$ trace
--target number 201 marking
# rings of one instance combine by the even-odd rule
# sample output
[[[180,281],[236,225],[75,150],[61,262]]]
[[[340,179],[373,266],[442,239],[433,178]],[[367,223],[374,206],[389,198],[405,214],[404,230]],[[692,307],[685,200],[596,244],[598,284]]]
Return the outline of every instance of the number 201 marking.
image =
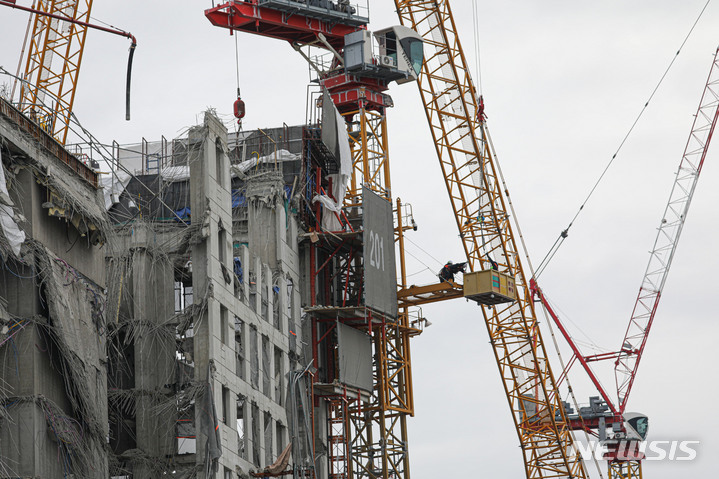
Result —
[[[369,235],[369,265],[383,271],[385,270],[384,238],[382,238],[376,233],[370,230]]]

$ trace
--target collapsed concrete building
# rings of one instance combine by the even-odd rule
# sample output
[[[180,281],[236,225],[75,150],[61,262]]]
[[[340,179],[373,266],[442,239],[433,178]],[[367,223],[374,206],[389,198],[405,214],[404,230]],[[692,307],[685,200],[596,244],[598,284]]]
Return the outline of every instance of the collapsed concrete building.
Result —
[[[104,208],[97,173],[63,148],[36,123],[26,118],[5,101],[0,101],[0,153],[2,160],[0,171],[0,222],[3,232],[0,236],[0,252],[2,264],[0,287],[0,359],[2,366],[0,425],[0,477],[105,477],[108,466],[107,350],[105,252],[103,246],[111,233],[111,226]]]
[[[287,405],[287,373],[299,369],[300,347],[295,339],[299,328],[299,273],[296,219],[289,213],[284,177],[275,164],[241,180],[231,167],[226,130],[216,117],[207,113],[204,124],[191,130],[183,147],[172,148],[161,171],[150,172],[147,161],[139,175],[128,178],[109,213],[114,225],[123,225],[108,261],[109,296],[119,300],[113,307],[115,340],[110,346],[110,410],[116,417],[110,446],[118,460],[118,472],[132,473],[138,477],[153,477],[166,470],[186,469],[208,478],[213,468],[201,470],[216,459],[223,478],[273,463],[289,443]],[[298,163],[300,157],[285,152]],[[165,464],[158,463],[157,458],[168,458]]]
[[[4,194],[2,208],[0,310],[3,414],[0,418],[0,477],[152,478],[159,477],[349,477],[353,467],[368,477],[387,477],[388,461],[397,469],[407,466],[407,444],[382,430],[382,421],[401,422],[412,410],[406,345],[411,329],[398,323],[392,204],[367,190],[361,207],[341,208],[351,161],[343,121],[335,111],[316,125],[230,134],[212,111],[182,139],[117,146],[106,152],[114,171],[100,180],[97,171],[60,146],[36,124],[3,101],[0,126]],[[383,386],[402,395],[405,406],[388,411],[392,399],[377,389],[377,374],[393,378]],[[363,231],[374,244],[371,268],[364,268]]]

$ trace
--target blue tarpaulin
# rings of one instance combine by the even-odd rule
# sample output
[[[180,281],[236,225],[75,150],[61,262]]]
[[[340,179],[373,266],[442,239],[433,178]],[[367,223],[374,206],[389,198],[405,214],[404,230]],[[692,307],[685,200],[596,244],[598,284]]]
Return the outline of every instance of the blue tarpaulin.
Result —
[[[232,208],[243,207],[247,206],[246,198],[244,192],[237,190],[232,190]],[[174,220],[179,221],[177,217],[181,218],[183,220],[189,220],[191,216],[191,211],[190,207],[186,207],[175,211],[176,216]]]
[[[244,192],[239,190],[232,190],[232,208],[243,207],[247,206],[246,198]]]
[[[189,222],[188,220],[190,219],[191,215],[191,211],[189,207],[185,207],[181,209],[174,212],[177,216],[176,215],[175,220],[179,222],[178,217],[184,220]]]

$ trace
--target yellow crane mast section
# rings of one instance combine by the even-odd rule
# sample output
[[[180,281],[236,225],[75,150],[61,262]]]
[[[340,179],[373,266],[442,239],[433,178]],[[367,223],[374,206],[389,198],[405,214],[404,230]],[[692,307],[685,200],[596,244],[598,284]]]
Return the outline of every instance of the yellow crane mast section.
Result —
[[[473,85],[448,1],[444,0],[394,0],[401,23],[417,31],[424,38],[425,60],[418,81],[418,85],[468,262],[473,271],[489,269],[492,261],[496,261],[499,271],[515,278],[518,301],[496,305],[492,308],[481,307],[523,452],[527,478],[585,478],[586,473],[566,421],[537,322],[534,308],[507,212],[493,149],[480,109],[480,102]]]
[[[65,144],[67,136],[87,31],[87,26],[64,21],[44,15],[35,14],[32,20],[33,27],[27,57],[23,83],[20,94],[20,109],[38,122],[61,143]],[[40,11],[63,16],[83,22],[89,22],[93,0],[39,0],[36,7]]]

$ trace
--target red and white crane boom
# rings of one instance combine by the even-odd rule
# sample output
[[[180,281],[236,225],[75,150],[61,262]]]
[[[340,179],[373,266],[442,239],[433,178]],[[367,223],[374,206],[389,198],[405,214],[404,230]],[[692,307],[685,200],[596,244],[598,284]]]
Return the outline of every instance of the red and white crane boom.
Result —
[[[669,271],[708,150],[719,115],[719,48],[715,53],[710,71],[676,176],[666,208],[659,226],[657,235],[630,320],[619,351],[583,356],[533,278],[530,285],[535,296],[539,298],[573,351],[573,356],[565,368],[560,379],[564,378],[574,361],[580,362],[611,412],[611,416],[604,416],[601,421],[608,426],[612,422],[621,424],[637,371],[656,312]],[[614,361],[617,396],[615,404],[592,370],[589,363],[608,360]],[[576,429],[590,429],[599,428],[599,417],[580,417],[570,418],[569,423]]]
[[[620,414],[624,412],[627,402],[646,343],[677,246],[719,115],[719,49],[717,49],[708,78],[666,208],[660,224],[654,246],[650,253],[650,259],[637,298],[628,327],[615,362],[615,374],[618,402],[618,410]]]

